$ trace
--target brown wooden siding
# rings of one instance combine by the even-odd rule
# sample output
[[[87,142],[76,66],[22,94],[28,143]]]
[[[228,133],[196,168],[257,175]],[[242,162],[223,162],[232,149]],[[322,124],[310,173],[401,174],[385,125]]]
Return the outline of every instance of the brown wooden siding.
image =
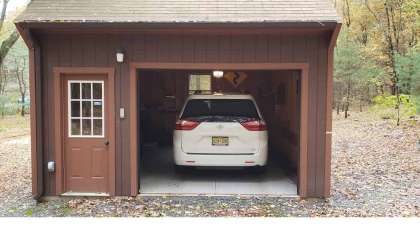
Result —
[[[43,76],[42,90],[44,97],[42,104],[44,120],[43,129],[43,154],[44,168],[48,160],[55,160],[53,126],[54,119],[53,108],[53,96],[54,92],[53,77],[53,67],[115,67],[116,111],[121,107],[125,107],[125,114],[130,116],[130,108],[129,62],[206,63],[222,62],[231,63],[309,63],[309,120],[308,143],[308,196],[324,196],[325,145],[326,115],[325,117],[327,74],[327,53],[330,33],[274,34],[236,34],[232,35],[226,34],[183,34],[129,34],[125,35],[109,34],[104,35],[100,34],[39,34],[42,51],[42,66]],[[116,130],[116,195],[130,195],[130,117],[125,119],[116,119]],[[45,185],[45,195],[55,195],[55,174],[48,173],[44,169]],[[115,63],[115,52],[119,49],[124,49],[126,57],[124,65]]]

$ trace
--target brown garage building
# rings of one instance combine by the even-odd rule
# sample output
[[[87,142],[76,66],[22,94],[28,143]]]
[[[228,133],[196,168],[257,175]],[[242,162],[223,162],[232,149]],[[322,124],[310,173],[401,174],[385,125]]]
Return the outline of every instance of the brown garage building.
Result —
[[[268,123],[272,153],[284,156],[296,169],[297,194],[303,197],[328,197],[330,193],[332,75],[333,71],[333,51],[340,28],[340,19],[329,0],[170,0],[166,1],[148,0],[57,1],[53,0],[32,0],[25,12],[16,19],[16,26],[30,49],[30,75],[33,196],[60,195],[67,193],[117,195],[138,195],[142,174],[142,144],[152,136],[160,142],[169,142],[175,118],[185,99],[197,86],[192,87],[191,76],[210,76],[214,70],[224,71],[224,79],[212,78],[206,89],[212,91],[252,93],[259,104]],[[239,83],[231,76],[240,77]]]

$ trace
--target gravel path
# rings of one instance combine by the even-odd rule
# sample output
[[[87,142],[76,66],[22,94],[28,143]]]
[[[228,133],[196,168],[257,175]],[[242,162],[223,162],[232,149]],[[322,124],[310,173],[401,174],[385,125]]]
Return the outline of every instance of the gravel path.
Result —
[[[28,209],[30,209],[36,206],[36,202],[31,198],[31,183],[30,150],[30,137],[26,134],[25,136],[0,138],[0,216],[8,216],[21,215]]]
[[[328,199],[308,199],[249,197],[140,197],[133,198],[125,197],[94,199],[76,198],[78,199],[61,198],[47,202],[37,203],[30,196],[30,140],[28,136],[3,139],[0,138],[0,216],[406,216],[419,216],[420,194],[420,147],[418,143],[420,136],[419,122],[405,122],[401,127],[396,127],[393,122],[383,121],[373,121],[367,118],[366,114],[352,114],[351,119],[334,118],[332,174],[332,196]]]

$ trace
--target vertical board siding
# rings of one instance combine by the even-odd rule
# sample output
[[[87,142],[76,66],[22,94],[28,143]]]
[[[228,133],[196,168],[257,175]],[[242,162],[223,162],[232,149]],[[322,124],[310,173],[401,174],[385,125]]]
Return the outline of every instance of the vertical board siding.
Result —
[[[308,186],[307,184],[308,191],[308,195],[313,195],[316,191],[316,185],[315,181],[316,171],[315,165],[316,152],[320,149],[317,142],[316,136],[317,132],[316,117],[317,116],[316,112],[318,108],[317,106],[319,103],[317,99],[318,82],[317,82],[319,71],[319,67],[317,61],[318,57],[319,43],[319,37],[311,38],[310,37],[306,53],[306,57],[308,61],[309,65],[309,73],[308,102],[309,106],[308,111],[309,116],[308,117],[309,126],[308,129]]]
[[[123,119],[116,118],[116,195],[130,195],[130,162],[129,158],[130,140],[130,129],[129,106],[130,100],[129,81],[129,62],[169,62],[192,63],[212,63],[216,62],[231,63],[309,63],[309,117],[308,146],[308,196],[323,196],[324,170],[325,162],[324,157],[326,117],[325,112],[326,85],[327,79],[327,60],[328,38],[326,34],[302,34],[298,35],[288,34],[240,34],[236,35],[228,34],[213,35],[181,33],[183,34],[132,34],[128,35],[74,34],[41,34],[43,83],[42,91],[46,98],[42,100],[42,107],[45,120],[43,127],[43,139],[44,167],[48,160],[54,160],[53,111],[53,67],[115,67],[115,108],[118,113],[120,107],[124,108],[127,118]],[[55,195],[54,174],[45,172],[45,195]],[[125,64],[119,64],[115,63],[115,52],[120,49],[125,51]],[[175,77],[173,85],[180,85]]]
[[[52,123],[51,117],[52,115],[48,113],[48,101],[54,98],[49,96],[48,90],[50,82],[48,80],[48,69],[45,69],[48,65],[46,49],[49,47],[46,41],[40,39],[41,55],[42,53],[41,59],[42,69],[44,73],[41,77],[41,91],[43,99],[40,101],[41,105],[42,114],[44,122],[42,125],[42,142],[44,142],[42,145],[43,162],[42,166],[43,182],[43,190],[46,195],[53,194],[54,192],[50,190],[49,185],[51,178],[47,177],[49,176],[45,168],[44,168],[49,159],[50,153],[49,155],[49,151],[48,147],[53,142],[49,139],[52,137],[45,133],[51,132],[47,129],[51,121]]]
[[[74,37],[70,37],[71,43],[71,62],[73,67],[83,66],[83,48],[86,48],[88,45],[87,41],[82,41],[82,37],[78,36],[72,36]]]
[[[230,54],[232,55],[232,62],[237,62],[242,63],[243,61],[243,51],[241,50],[242,48],[242,42],[244,37],[242,36],[232,36],[231,39],[231,50]]]
[[[214,36],[207,36],[206,39],[205,47],[206,55],[205,53],[206,59],[206,61],[212,63],[217,62],[219,58],[218,59],[219,54],[218,52],[219,48],[218,37]]]
[[[268,60],[268,39],[266,35],[260,35],[256,36],[256,41],[254,45],[253,46],[255,49],[255,62],[261,63],[269,61]]]
[[[40,86],[42,81],[40,72],[42,63],[41,58],[42,51],[38,43],[34,43],[32,48],[29,49],[29,54],[30,92],[31,99],[30,114],[31,120],[30,124],[31,132],[31,150],[32,192],[32,196],[37,199],[42,196],[44,189],[44,177],[42,166],[43,168],[43,153],[42,134],[43,130],[42,95],[42,86]]]
[[[319,146],[325,146],[326,119],[325,110],[326,112],[326,103],[325,103],[327,92],[327,62],[329,39],[328,35],[320,38],[320,45],[318,50],[319,54],[317,58],[318,58],[318,71],[325,71],[325,74],[318,74],[318,79],[317,100],[320,101],[318,105],[316,122],[317,124],[317,137],[316,141]],[[315,178],[316,190],[315,195],[322,195],[325,177],[325,169],[316,169],[316,174]],[[322,148],[317,151],[316,162],[316,167],[325,167],[325,148]]]
[[[230,36],[226,35],[219,37],[219,49],[218,53],[219,57],[218,58],[218,62],[226,62],[230,63],[231,61],[231,43]]]
[[[95,66],[104,67],[108,66],[108,56],[107,44],[102,41],[106,41],[106,37],[98,35],[95,38],[93,41],[94,45],[93,52],[94,50],[94,64]]]
[[[121,80],[118,86],[120,101],[116,103],[117,107],[118,114],[119,116],[119,108],[124,108],[125,111],[125,115],[130,115],[130,92],[127,91],[130,90],[129,69],[129,64],[119,64],[121,76]],[[120,130],[116,131],[121,135],[121,167],[130,167],[130,135],[128,134],[130,131],[130,122],[131,118],[127,117],[121,120],[117,115],[117,121],[120,121]],[[121,178],[121,195],[130,195],[130,169],[128,168],[126,169],[122,169]],[[131,42],[132,38],[126,35],[121,37],[121,42],[116,44],[116,47],[120,46],[125,50],[123,51],[132,52],[133,51]],[[129,62],[134,59],[131,57],[135,54],[125,53],[125,57],[124,61]]]
[[[46,167],[48,161],[55,159],[54,146],[54,134],[52,134],[54,128],[53,124],[54,120],[54,113],[53,99],[43,99],[44,111],[45,118],[46,122],[44,125],[44,131],[43,135],[50,144],[44,146],[44,163],[43,167]],[[43,53],[49,52],[43,58],[44,62],[43,67],[51,74],[43,75],[44,80],[43,83],[53,83],[53,79],[52,70],[54,65],[58,64],[57,60],[58,56],[57,45],[57,39],[51,38],[43,45],[48,45],[43,51]],[[53,195],[55,192],[55,178],[54,174],[48,172],[47,169],[44,169],[45,177],[45,192],[51,192]],[[54,97],[54,86],[43,86],[43,93],[47,97]]]
[[[281,50],[278,49],[278,47],[281,43],[281,39],[280,36],[270,36],[268,39],[268,61],[271,62],[277,62],[281,61]]]
[[[72,42],[70,37],[67,37],[63,35],[59,37],[59,41],[61,42],[60,46],[59,55],[60,65],[62,65],[64,67],[69,67],[72,65],[71,54]]]

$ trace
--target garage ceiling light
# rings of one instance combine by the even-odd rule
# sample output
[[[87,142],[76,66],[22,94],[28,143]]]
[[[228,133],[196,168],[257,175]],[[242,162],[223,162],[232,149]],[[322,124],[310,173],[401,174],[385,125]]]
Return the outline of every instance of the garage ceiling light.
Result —
[[[222,78],[224,76],[224,72],[223,71],[215,70],[217,71],[213,71],[213,76],[216,78]]]

